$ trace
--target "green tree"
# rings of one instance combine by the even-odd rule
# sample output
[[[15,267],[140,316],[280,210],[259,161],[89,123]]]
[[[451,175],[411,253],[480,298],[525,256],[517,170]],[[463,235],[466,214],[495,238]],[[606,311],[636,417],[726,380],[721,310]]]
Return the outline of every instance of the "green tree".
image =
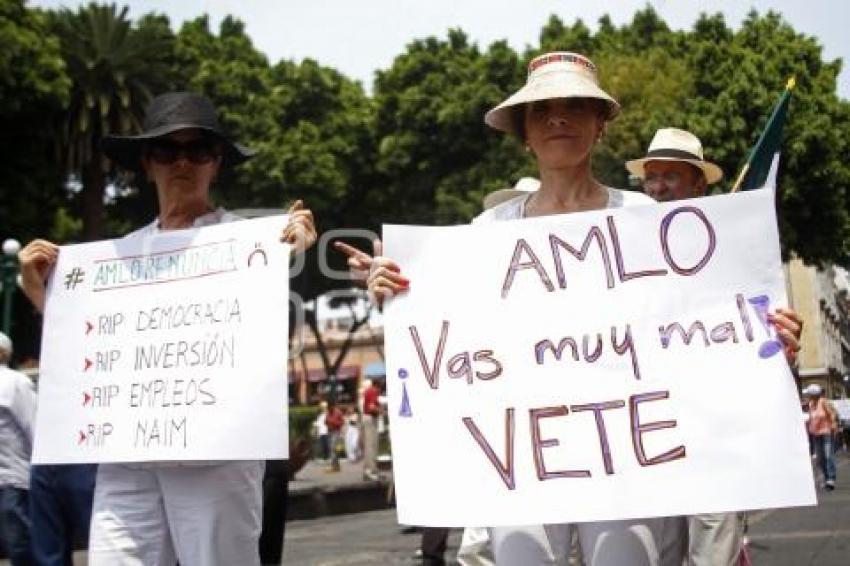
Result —
[[[701,15],[690,31],[671,31],[651,7],[637,12],[631,22],[616,28],[607,16],[600,19],[597,34],[591,34],[580,20],[569,27],[553,16],[541,32],[541,50],[578,50],[590,56],[599,66],[602,85],[618,99],[624,111],[611,125],[595,154],[594,165],[599,178],[615,186],[627,186],[623,162],[643,154],[656,128],[670,126],[691,130],[702,139],[707,158],[720,164],[727,177],[715,190],[727,191],[769,116],[770,111],[790,75],[798,80],[785,130],[780,173],[779,211],[782,242],[786,252],[794,251],[809,262],[850,261],[850,169],[842,155],[848,154],[848,102],[836,97],[836,82],[840,61],[823,61],[822,49],[815,39],[798,33],[776,13],[750,14],[737,32],[729,28],[721,14]]]
[[[206,94],[216,105],[225,128],[235,139],[257,150],[256,156],[217,182],[214,198],[229,208],[262,208],[281,209],[296,199],[302,199],[313,212],[320,232],[342,227],[375,225],[373,212],[363,205],[364,196],[374,187],[374,106],[360,85],[337,72],[308,59],[301,62],[281,61],[272,66],[255,48],[238,20],[225,18],[216,34],[210,30],[208,18],[202,17],[183,25],[176,38],[177,63],[184,74],[181,87]],[[324,277],[318,270],[317,249],[309,251],[305,270],[289,283],[306,303],[329,290],[350,287],[350,281]],[[368,315],[357,318],[336,356],[330,357],[313,309],[305,311],[307,325],[313,333],[327,374],[334,375],[344,360],[355,331],[368,321]],[[344,258],[332,250],[325,250],[332,267],[344,270]]]
[[[59,48],[59,42],[49,31],[44,14],[39,11],[27,9],[22,0],[0,0],[0,35],[3,39],[3,48],[0,52],[0,120],[4,126],[0,130],[0,154],[4,155],[0,163],[0,240],[11,236],[25,242],[37,235],[44,235],[50,232],[53,212],[63,206],[64,197],[61,170],[55,163],[51,131],[51,121],[67,99],[70,87]]]
[[[723,189],[728,189],[765,124],[772,108],[790,76],[795,76],[797,82],[784,131],[778,194],[781,238],[786,252],[794,251],[808,262],[850,262],[850,167],[847,162],[850,104],[836,96],[836,83],[841,61],[824,62],[821,47],[815,39],[798,33],[777,13],[769,12],[762,17],[752,11],[736,33],[722,29],[722,16],[701,17],[690,37],[686,58],[695,80],[695,93],[686,106],[689,124],[702,136],[712,158],[720,163],[727,174]]]
[[[467,222],[481,210],[481,199],[486,192],[506,186],[528,170],[529,163],[516,140],[492,131],[483,122],[484,113],[522,82],[522,64],[514,51],[503,42],[494,43],[484,54],[459,30],[450,30],[445,41],[433,37],[411,43],[405,53],[396,57],[390,69],[379,72],[375,84],[375,101],[377,106],[378,170],[384,180],[380,193],[371,194],[369,202],[388,222],[443,223]]]
[[[374,214],[362,202],[374,185],[374,106],[360,85],[334,70],[307,59],[301,62],[281,61],[272,66],[255,48],[238,20],[226,17],[216,34],[211,31],[206,16],[184,24],[177,36],[177,59],[184,72],[185,88],[201,92],[210,97],[218,108],[225,127],[235,138],[258,151],[257,155],[231,174],[220,179],[216,188],[216,199],[230,208],[282,208],[300,197],[314,213],[318,226],[323,232],[337,227],[374,226]],[[306,300],[345,283],[322,278],[316,269],[315,252],[311,252],[307,273],[292,283]],[[329,260],[342,269],[342,257],[332,253]]]
[[[165,19],[154,17],[143,19],[135,27],[127,17],[128,7],[117,8],[115,4],[101,5],[92,3],[73,12],[65,8],[51,15],[51,27],[60,40],[62,54],[73,84],[69,102],[60,123],[58,137],[62,152],[62,160],[69,174],[79,179],[81,186],[83,238],[87,240],[95,239],[103,235],[105,192],[113,168],[101,151],[101,139],[108,134],[128,134],[138,131],[145,107],[154,93],[166,89],[171,82],[171,70],[167,58],[171,51],[171,36]]]

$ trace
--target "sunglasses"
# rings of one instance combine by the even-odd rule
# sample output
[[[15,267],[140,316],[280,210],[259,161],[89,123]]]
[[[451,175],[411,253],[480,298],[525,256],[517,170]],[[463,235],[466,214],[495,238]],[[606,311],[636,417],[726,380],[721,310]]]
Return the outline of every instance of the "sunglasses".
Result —
[[[681,182],[683,177],[681,173],[674,171],[667,171],[662,174],[658,173],[648,173],[645,175],[644,184],[646,186],[658,186],[663,180],[666,185],[677,185]]]
[[[149,159],[160,164],[173,164],[183,156],[190,162],[194,164],[204,164],[209,163],[221,155],[220,146],[214,139],[200,138],[184,143],[180,143],[166,139],[154,140],[148,144],[146,152]]]

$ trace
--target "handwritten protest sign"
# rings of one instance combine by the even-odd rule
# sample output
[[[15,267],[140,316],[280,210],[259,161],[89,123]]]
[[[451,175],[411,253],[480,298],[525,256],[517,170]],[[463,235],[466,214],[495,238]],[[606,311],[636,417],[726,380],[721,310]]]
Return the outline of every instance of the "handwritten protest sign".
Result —
[[[386,256],[396,259],[411,282],[409,291],[389,303],[386,313],[387,380],[399,522],[406,524],[454,526],[550,523],[661,516],[810,504],[815,502],[812,474],[795,385],[767,313],[786,302],[771,191],[757,191],[680,202],[460,227],[384,226]]]
[[[109,462],[162,460],[283,459],[288,453],[286,366],[287,355],[289,247],[278,242],[286,217],[274,217],[62,247],[49,287],[44,324],[37,421],[33,460],[38,463]]]

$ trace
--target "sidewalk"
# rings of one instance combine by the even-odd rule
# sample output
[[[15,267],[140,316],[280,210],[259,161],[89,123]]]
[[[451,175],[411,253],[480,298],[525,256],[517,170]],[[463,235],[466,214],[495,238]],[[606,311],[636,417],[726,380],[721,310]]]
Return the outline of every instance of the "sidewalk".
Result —
[[[341,462],[341,472],[325,474],[323,462],[312,461],[300,471],[290,485],[291,522],[287,525],[284,563],[288,566],[372,566],[376,564],[407,566],[415,564],[411,556],[421,540],[418,534],[404,534],[387,502],[390,474],[383,471],[384,479],[380,482],[362,481],[362,463]],[[756,511],[750,514],[750,547],[754,564],[768,566],[846,566],[850,544],[850,455],[841,450],[838,455],[838,482],[834,492],[818,489],[818,506]],[[460,529],[451,532],[447,557],[452,559],[459,543]],[[85,566],[86,552],[75,552],[74,566]],[[386,509],[361,514],[355,517],[340,517],[335,515],[369,510]],[[8,566],[8,560],[0,560],[0,566]],[[316,517],[322,517],[314,521],[298,521]]]
[[[848,549],[850,545],[850,454],[841,449],[837,454],[837,479],[835,491],[830,492],[818,487],[817,494],[818,504],[812,507],[766,510],[751,514],[749,522],[750,547],[754,564],[762,564],[774,566],[795,566],[804,564],[814,566],[842,566],[848,564]],[[815,472],[816,482],[819,478],[819,472]]]
[[[288,511],[287,515],[289,520],[310,519],[325,516],[376,510],[389,508],[394,504],[392,488],[392,473],[389,469],[381,471],[381,479],[377,481],[363,479],[363,461],[352,463],[346,460],[340,460],[340,472],[326,472],[327,464],[320,460],[311,460],[296,475],[289,485]]]

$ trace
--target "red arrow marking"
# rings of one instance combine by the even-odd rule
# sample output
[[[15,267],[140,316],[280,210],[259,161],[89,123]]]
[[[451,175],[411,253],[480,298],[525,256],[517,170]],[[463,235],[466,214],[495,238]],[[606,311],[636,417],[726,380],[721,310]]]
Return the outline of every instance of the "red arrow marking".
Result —
[[[86,371],[91,367],[93,362],[87,358],[85,358],[85,362],[84,371]]]
[[[88,335],[91,332],[94,327],[92,323],[88,321],[86,321],[86,333],[84,334]]]
[[[91,395],[87,392],[83,392],[84,397],[83,406],[87,405],[91,399]]]
[[[83,431],[79,431],[79,436],[78,445],[83,443],[86,440],[86,436],[84,432]]]

